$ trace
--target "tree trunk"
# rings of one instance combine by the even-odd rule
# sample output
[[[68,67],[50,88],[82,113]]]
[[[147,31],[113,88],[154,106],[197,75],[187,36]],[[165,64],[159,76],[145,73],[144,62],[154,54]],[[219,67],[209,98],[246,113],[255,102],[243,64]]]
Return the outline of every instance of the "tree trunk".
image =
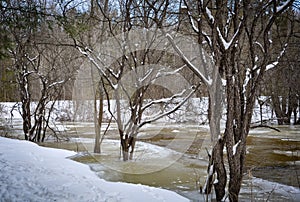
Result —
[[[136,139],[134,137],[130,137],[130,145],[131,149],[130,153],[129,160],[132,160],[133,158],[133,154],[134,152]]]
[[[121,139],[121,147],[122,151],[123,161],[127,161],[129,160],[128,149],[129,151],[128,142],[128,137],[125,137],[125,139]]]
[[[27,76],[23,75],[26,70],[25,68],[23,71],[18,74],[18,81],[20,92],[20,97],[22,106],[22,110],[23,128],[24,136],[25,140],[30,140],[31,134],[30,135],[31,125],[31,116],[30,103],[31,95],[28,89],[29,85]]]
[[[94,122],[96,136],[95,134],[95,140],[94,153],[101,153],[101,129],[103,118],[103,101],[104,97],[102,92],[99,92],[100,97],[99,104],[99,111],[97,108],[97,95],[94,96]]]
[[[208,178],[206,182],[206,184],[204,188],[204,193],[207,194],[211,193],[212,189],[213,184],[214,185],[216,196],[216,201],[220,201],[224,198],[225,194],[225,190],[227,178],[224,162],[223,155],[224,143],[224,139],[220,138],[215,145],[212,151],[212,153],[210,157],[208,169]],[[216,178],[218,179],[214,179],[213,173],[215,173],[215,171],[217,175]]]
[[[132,160],[133,159],[133,155],[135,146],[136,139],[135,138],[130,136],[128,138],[128,135],[125,135],[125,139],[121,139],[121,145],[123,160],[124,161]],[[129,151],[131,147],[131,151],[129,153]]]
[[[232,146],[232,148],[228,148],[227,151],[228,158],[229,164],[229,187],[228,185],[229,199],[231,201],[238,201],[238,198],[241,187],[243,175],[243,169],[245,158],[246,145],[241,142],[237,142],[238,145],[234,150]],[[231,155],[230,152],[234,152]]]
[[[279,97],[275,95],[273,95],[271,96],[272,100],[272,106],[275,112],[275,114],[277,119],[278,125],[281,125],[285,124],[286,114],[285,116],[284,109],[283,110],[284,103],[282,107],[281,106]],[[284,99],[283,97],[282,99]]]

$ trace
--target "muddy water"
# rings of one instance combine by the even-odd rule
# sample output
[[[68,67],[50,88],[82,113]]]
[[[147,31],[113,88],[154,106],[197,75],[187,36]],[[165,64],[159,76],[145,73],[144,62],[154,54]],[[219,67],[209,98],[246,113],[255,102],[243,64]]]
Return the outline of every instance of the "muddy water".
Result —
[[[266,129],[264,130],[260,129],[259,131],[252,130],[247,140],[248,148],[247,160],[246,163],[247,167],[252,169],[252,174],[260,178],[289,185],[300,188],[300,126],[295,127],[293,126],[288,127],[277,127],[282,132],[271,131]]]
[[[93,125],[90,123],[81,123],[74,125],[74,123],[70,123],[65,125],[69,130],[67,132],[71,141],[67,142],[53,143],[49,142],[43,145],[54,147],[68,149],[81,152],[80,154],[72,159],[88,164],[101,178],[112,181],[118,181],[149,185],[163,188],[175,191],[189,198],[194,201],[204,201],[204,196],[199,193],[200,187],[204,185],[206,175],[207,157],[205,148],[210,148],[208,141],[209,136],[206,128],[193,125],[158,124],[149,126],[140,133],[139,141],[144,143],[137,144],[137,149],[133,160],[129,162],[123,162],[120,158],[120,153],[117,133],[115,125],[108,133],[102,146],[102,154],[98,155],[92,154],[93,146]],[[246,165],[247,171],[245,175],[241,192],[241,200],[250,201],[264,200],[275,201],[295,201],[300,200],[300,127],[286,126],[279,128],[281,133],[265,128],[252,130],[247,140],[247,156]]]

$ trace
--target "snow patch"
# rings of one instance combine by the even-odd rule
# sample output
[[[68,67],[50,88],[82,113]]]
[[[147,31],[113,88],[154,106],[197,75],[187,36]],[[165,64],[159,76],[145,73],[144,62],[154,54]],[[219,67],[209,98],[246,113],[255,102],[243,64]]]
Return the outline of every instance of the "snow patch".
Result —
[[[214,23],[214,18],[211,12],[207,6],[206,8],[206,12],[208,16],[212,23]]]
[[[217,184],[218,183],[218,179],[216,177],[213,183],[213,184]]]
[[[213,173],[214,169],[214,167],[213,163],[210,167],[209,171],[209,175],[210,177]]]
[[[187,199],[173,192],[148,186],[116,182],[108,182],[100,178],[85,165],[66,158],[77,153],[65,150],[47,148],[41,147],[33,143],[26,141],[14,140],[6,138],[0,137],[0,166],[1,170],[0,175],[1,182],[0,187],[0,198],[4,201],[188,201]]]
[[[281,6],[277,6],[276,9],[277,12],[281,12],[292,0],[288,0],[284,2]]]
[[[236,151],[238,146],[241,142],[241,140],[239,140],[233,147],[233,155],[237,154],[236,153]]]
[[[267,71],[275,67],[279,62],[277,61],[275,62],[274,62],[270,64],[269,63],[266,67],[266,71]]]

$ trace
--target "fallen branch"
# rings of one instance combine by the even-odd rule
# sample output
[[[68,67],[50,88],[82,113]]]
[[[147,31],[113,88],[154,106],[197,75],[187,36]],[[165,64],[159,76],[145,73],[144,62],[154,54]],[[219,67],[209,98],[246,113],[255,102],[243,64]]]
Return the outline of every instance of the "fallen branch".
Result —
[[[282,132],[280,130],[276,128],[271,126],[265,125],[259,124],[261,125],[251,126],[250,129],[261,128],[259,127],[268,128],[274,130],[278,132]]]

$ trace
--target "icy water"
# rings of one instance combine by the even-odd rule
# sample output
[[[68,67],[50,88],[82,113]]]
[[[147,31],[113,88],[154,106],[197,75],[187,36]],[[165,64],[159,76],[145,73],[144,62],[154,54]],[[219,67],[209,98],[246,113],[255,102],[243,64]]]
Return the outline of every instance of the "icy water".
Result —
[[[92,123],[66,123],[62,126],[67,129],[64,133],[71,140],[68,142],[51,142],[43,143],[42,145],[51,147],[60,148],[78,151],[79,155],[73,157],[74,160],[88,164],[97,175],[102,178],[111,181],[119,181],[153,186],[168,189],[176,192],[194,201],[205,201],[205,196],[199,193],[200,187],[204,185],[206,175],[207,163],[207,159],[206,148],[210,149],[209,140],[209,135],[206,127],[198,126],[194,124],[167,124],[159,123],[154,125],[150,125],[141,131],[134,155],[133,161],[123,162],[120,157],[120,149],[116,126],[112,125],[102,145],[102,154],[92,154],[94,142],[93,144],[94,131]],[[240,197],[240,201],[300,201],[300,126],[281,126],[279,132],[265,128],[256,129],[251,131],[247,140],[248,145],[247,150],[246,170]]]

